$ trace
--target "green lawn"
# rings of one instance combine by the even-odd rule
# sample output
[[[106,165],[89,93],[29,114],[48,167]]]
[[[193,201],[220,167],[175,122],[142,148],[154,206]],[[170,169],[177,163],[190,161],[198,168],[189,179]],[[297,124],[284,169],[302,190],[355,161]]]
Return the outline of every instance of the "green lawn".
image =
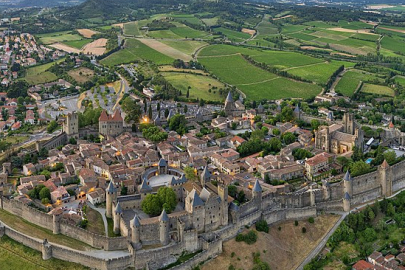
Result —
[[[400,38],[395,38],[386,36],[381,40],[381,44],[383,48],[396,52],[405,53],[405,48],[404,43],[405,45],[405,40]]]
[[[378,80],[378,76],[377,78],[374,74],[364,72],[357,70],[351,70],[347,72],[346,72],[342,78],[340,80],[337,85],[335,89],[335,91],[349,97],[351,97],[361,81],[365,82],[366,81],[370,81],[376,79]]]
[[[167,56],[154,50],[135,39],[128,39],[125,43],[125,49],[119,51],[112,54],[106,58],[100,61],[103,64],[109,66],[113,66],[126,63],[130,63],[140,59],[143,59],[151,61],[159,65],[169,64],[173,63],[174,59]]]
[[[182,38],[201,38],[207,36],[208,34],[209,33],[193,29],[187,26],[179,26],[181,27],[176,27],[170,28],[171,31]]]
[[[224,84],[210,77],[202,75],[189,74],[185,73],[169,72],[160,73],[166,78],[166,80],[185,95],[189,86],[191,87],[189,91],[190,98],[195,99],[199,98],[201,99],[215,101],[223,101],[225,97],[221,96],[218,90],[225,87]],[[214,87],[218,89],[212,89]],[[211,89],[211,91],[211,92],[208,91]]]
[[[65,44],[71,47],[73,47],[79,49],[80,49],[89,43],[93,41],[92,39],[81,39],[83,40],[80,40],[68,41],[62,43]]]
[[[59,78],[54,74],[48,71],[47,70],[56,63],[60,63],[65,59],[61,59],[57,61],[45,64],[32,67],[31,67],[26,70],[26,75],[22,78],[25,80],[31,85],[40,84],[54,81]]]
[[[405,86],[405,77],[401,76],[395,76],[395,81],[401,85],[401,86]]]
[[[66,31],[62,32],[58,32],[43,34],[36,35],[40,40],[43,44],[50,44],[59,42],[63,42],[70,41],[79,40],[83,39],[83,37],[77,34],[73,34],[69,31]]]
[[[380,85],[369,84],[365,83],[362,88],[361,91],[365,93],[378,94],[378,95],[391,96],[393,97],[395,94],[394,90],[389,87]]]
[[[18,216],[12,214],[4,210],[0,210],[0,220],[7,225],[18,231],[28,235],[34,237],[41,239],[47,239],[51,242],[69,247],[75,249],[80,250],[84,250],[91,249],[90,246],[78,240],[60,234],[58,235],[53,234],[53,232],[49,230],[34,224]]]
[[[7,236],[3,236],[0,240],[0,263],[1,269],[7,270],[8,269],[30,270],[49,269],[79,270],[90,269],[79,264],[73,263],[52,258],[46,261],[42,260],[42,253],[40,252],[25,246],[13,240]]]
[[[200,41],[193,41],[191,40],[183,41],[163,40],[159,41],[178,50],[189,55],[193,54],[197,49],[205,45],[207,45],[207,43]]]
[[[129,22],[124,24],[124,31],[123,29],[124,35],[136,36],[140,36],[142,35],[139,29],[138,22]]]

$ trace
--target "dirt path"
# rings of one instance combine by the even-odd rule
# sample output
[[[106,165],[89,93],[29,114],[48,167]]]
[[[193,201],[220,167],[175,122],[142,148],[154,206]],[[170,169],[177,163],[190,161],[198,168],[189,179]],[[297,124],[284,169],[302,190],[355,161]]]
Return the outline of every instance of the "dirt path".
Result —
[[[344,70],[337,75],[335,80],[331,86],[329,90],[329,92],[335,92],[335,88],[339,82],[342,78],[345,73],[350,70],[349,68],[347,69],[345,68]]]
[[[280,78],[278,75],[277,77],[270,79],[269,79],[262,81],[250,83],[244,84],[238,84],[235,86],[245,86],[257,84],[263,83],[275,80]]]
[[[324,62],[323,62],[311,64],[301,66],[293,67],[285,69],[283,69],[283,71],[287,71],[300,68],[314,66],[322,64],[329,63],[326,61]]]

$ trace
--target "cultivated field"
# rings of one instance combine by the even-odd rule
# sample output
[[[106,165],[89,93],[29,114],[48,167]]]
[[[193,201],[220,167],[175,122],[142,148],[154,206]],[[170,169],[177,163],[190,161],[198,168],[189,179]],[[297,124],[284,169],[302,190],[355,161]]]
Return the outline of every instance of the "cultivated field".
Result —
[[[72,34],[72,33],[68,31],[63,31],[65,32],[57,32],[45,34],[41,34],[37,35],[37,37],[42,43],[46,45],[61,42],[77,40],[81,40],[82,38],[80,35],[76,34]]]
[[[90,69],[82,67],[80,67],[80,68],[72,70],[71,69],[68,73],[76,82],[80,83],[84,83],[91,80],[92,79],[94,75],[94,71]]]
[[[86,38],[92,38],[92,36],[98,33],[99,33],[99,32],[89,29],[78,29],[76,30],[80,33],[79,34]]]
[[[106,45],[108,40],[104,38],[100,38],[84,46],[83,51],[84,54],[97,55],[103,55],[106,50]]]
[[[200,269],[205,270],[215,269],[220,270],[229,270],[231,265],[236,269],[253,269],[253,260],[252,253],[260,252],[260,260],[268,263],[272,270],[279,270],[296,269],[299,265],[329,231],[338,220],[340,216],[328,215],[323,215],[316,218],[313,224],[306,221],[299,221],[297,226],[294,225],[294,221],[288,221],[277,224],[273,224],[270,228],[270,233],[258,232],[258,241],[251,246],[243,242],[237,242],[233,239],[224,243],[223,248],[223,253],[214,259],[203,265]],[[306,233],[302,233],[302,227],[306,227]]]
[[[92,42],[92,39],[81,39],[83,40],[69,41],[62,43],[70,47],[72,47],[77,49],[81,49],[86,45],[91,42]]]
[[[134,22],[130,22],[123,24],[124,34],[124,35],[135,36],[142,36],[142,35],[139,29],[138,22],[136,21]]]
[[[348,70],[339,81],[335,88],[335,91],[344,95],[350,97],[352,96],[359,85],[360,81],[364,81],[379,80],[377,76],[374,74],[363,72],[359,70]]]
[[[56,44],[49,45],[49,46],[54,48],[60,50],[64,51],[68,53],[75,53],[79,54],[81,51],[81,50],[64,44],[60,43],[54,43]]]
[[[365,93],[368,93],[380,95],[389,96],[393,97],[395,94],[394,90],[389,87],[380,85],[369,84],[365,83],[362,88],[361,91]]]
[[[189,40],[185,41],[183,40],[179,41],[167,40],[162,40],[161,43],[163,43],[179,51],[191,56],[191,55],[195,53],[195,51],[204,46],[209,45],[205,42],[201,41],[195,41]]]
[[[141,59],[152,61],[159,65],[164,65],[173,64],[174,59],[167,56],[152,49],[144,44],[138,40],[134,39],[127,39],[125,43],[125,48],[121,50],[110,55],[101,61],[101,63],[108,66],[112,66],[126,63],[130,63],[135,61]]]
[[[192,87],[189,90],[189,97],[193,99],[201,99],[215,101],[220,101],[224,100],[224,96],[220,96],[219,89],[224,88],[224,84],[208,76],[192,74],[172,72],[164,72],[160,74],[162,74],[170,84],[172,84],[176,89],[181,90],[184,96],[187,93],[188,87]]]
[[[58,79],[58,78],[55,74],[48,71],[47,70],[56,63],[60,63],[58,62],[65,60],[63,59],[62,59],[55,62],[53,62],[28,68],[26,71],[26,75],[22,78],[26,81],[31,85],[33,85],[45,83],[54,81]]]
[[[174,59],[180,59],[187,62],[191,60],[192,58],[191,56],[176,49],[170,46],[158,41],[154,39],[137,39],[141,42],[151,48]]]

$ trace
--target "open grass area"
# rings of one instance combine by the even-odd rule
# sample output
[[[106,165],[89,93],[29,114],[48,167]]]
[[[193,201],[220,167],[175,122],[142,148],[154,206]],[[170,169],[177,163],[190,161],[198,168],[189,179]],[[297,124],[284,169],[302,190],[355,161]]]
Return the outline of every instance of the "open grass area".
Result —
[[[59,78],[54,74],[50,72],[46,71],[56,63],[54,62],[36,66],[27,69],[25,77],[22,78],[27,81],[30,85],[40,84],[54,81]]]
[[[87,230],[93,233],[101,235],[105,235],[105,229],[103,220],[101,214],[95,210],[89,207],[87,207],[86,211],[86,215],[89,222],[88,223],[86,230]]]
[[[258,232],[258,240],[254,244],[249,245],[244,242],[237,242],[233,239],[223,243],[223,253],[211,260],[201,266],[201,270],[208,270],[212,269],[223,270],[231,269],[230,264],[235,268],[232,269],[256,269],[253,262],[252,253],[259,252],[261,261],[269,263],[270,269],[286,270],[284,269],[296,269],[299,265],[335,224],[340,217],[336,215],[322,215],[315,218],[315,222],[312,224],[305,220],[298,221],[298,226],[295,226],[293,220],[281,222],[270,226],[270,233]],[[306,227],[306,233],[302,233],[302,227]]]
[[[221,88],[224,88],[224,84],[208,76],[202,75],[191,74],[174,72],[165,72],[161,73],[169,83],[173,85],[176,89],[180,90],[185,95],[189,86],[191,87],[189,91],[189,98],[194,99],[200,98],[201,99],[215,101],[222,101],[225,97],[220,95],[218,90]],[[215,87],[217,89],[211,89]]]
[[[384,48],[392,51],[395,52],[405,53],[405,45],[404,47],[405,40],[397,37],[390,37],[386,36],[382,38],[381,43],[382,47]]]
[[[405,86],[405,77],[401,76],[395,76],[395,82],[399,83],[401,86]]]
[[[219,19],[218,17],[214,17],[212,18],[205,18],[201,19],[205,25],[209,26],[209,27],[217,25]]]
[[[365,93],[377,94],[380,95],[389,96],[393,97],[395,94],[394,90],[389,87],[380,85],[377,85],[365,83],[362,88],[361,91]]]
[[[141,42],[135,39],[128,39],[125,43],[125,48],[119,51],[112,54],[106,58],[100,61],[103,64],[109,66],[113,66],[126,63],[130,63],[140,59],[143,59],[152,61],[159,65],[170,64],[175,60],[167,56],[154,50]]]
[[[185,22],[196,25],[203,25],[203,22],[198,18],[191,14],[171,14],[170,16],[176,21],[181,22]]]
[[[261,53],[257,50],[238,46],[224,45],[211,45],[209,46],[204,48],[200,51],[199,56],[200,57],[210,57],[238,54],[255,55],[259,53]]]
[[[252,57],[255,61],[260,62],[283,69],[287,68],[303,66],[315,64],[324,62],[324,60],[322,59],[312,57],[302,54],[293,52],[271,51],[265,51],[261,52],[258,52],[258,54],[253,54]]]
[[[93,41],[92,39],[82,39],[80,40],[76,40],[63,42],[64,45],[65,43],[65,45],[79,49],[82,49],[84,46]]]
[[[124,24],[124,35],[136,36],[140,36],[142,35],[140,31],[139,26],[137,21],[133,22],[129,22]]]
[[[40,252],[25,246],[17,242],[6,236],[0,237],[0,263],[1,269],[13,269],[26,270],[49,269],[79,270],[90,269],[79,264],[73,263],[52,258],[46,261],[42,260],[42,253]]]
[[[4,210],[0,210],[0,220],[7,225],[18,231],[28,235],[34,237],[41,239],[48,239],[48,241],[75,249],[80,250],[87,250],[92,249],[90,246],[78,240],[60,234],[58,235],[53,234],[53,232],[49,230],[34,224],[18,216],[12,214]]]
[[[193,29],[187,26],[179,26],[181,27],[176,27],[170,28],[170,32],[171,31],[175,34],[183,38],[201,38],[207,36],[208,34],[209,33]]]
[[[4,138],[1,139],[2,141],[13,144],[14,146],[14,144],[18,144],[26,141],[29,139],[29,136],[18,136],[14,135],[12,136],[8,136]]]
[[[68,31],[64,31],[62,32],[56,32],[52,33],[42,34],[37,35],[37,36],[42,43],[48,45],[46,44],[50,44],[60,42],[72,41],[79,40],[83,39],[83,37],[77,34],[71,34],[73,33]]]
[[[158,39],[182,39],[182,37],[174,33],[173,31],[169,30],[157,30],[155,31],[150,31],[146,34],[150,37],[152,37]]]
[[[351,97],[361,81],[365,82],[366,81],[375,80],[373,79],[378,79],[374,74],[363,72],[359,70],[349,70],[351,71],[347,71],[339,81],[336,87],[335,86],[335,91],[349,97]]]

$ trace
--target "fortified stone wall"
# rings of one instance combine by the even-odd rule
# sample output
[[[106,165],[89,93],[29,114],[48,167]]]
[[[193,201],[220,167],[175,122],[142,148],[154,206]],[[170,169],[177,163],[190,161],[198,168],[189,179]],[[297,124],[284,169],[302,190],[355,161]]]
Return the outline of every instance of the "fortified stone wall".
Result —
[[[181,243],[173,243],[166,246],[159,248],[147,250],[140,250],[135,253],[136,258],[135,263],[135,269],[143,269],[147,268],[152,269],[150,268],[156,269],[160,268],[164,266],[163,264],[168,258],[173,257],[173,253],[179,255],[184,251],[184,245]],[[152,264],[148,264],[152,262]]]

